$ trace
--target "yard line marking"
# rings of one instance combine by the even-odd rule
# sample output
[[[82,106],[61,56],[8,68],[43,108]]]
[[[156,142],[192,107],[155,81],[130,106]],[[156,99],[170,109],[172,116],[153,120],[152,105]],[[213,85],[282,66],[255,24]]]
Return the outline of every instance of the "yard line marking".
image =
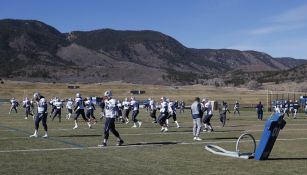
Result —
[[[75,150],[80,150],[95,149],[99,149],[103,150],[105,149],[120,148],[139,147],[150,147],[154,146],[173,145],[190,145],[209,144],[229,143],[234,143],[238,142],[235,140],[229,141],[229,140],[227,141],[214,141],[194,142],[179,142],[175,141],[163,142],[157,142],[153,143],[149,142],[143,142],[129,145],[117,146],[109,146],[101,148],[96,146],[97,147],[83,147],[55,148],[37,149],[33,149],[13,150],[0,150],[0,153],[9,153],[24,152],[28,152],[55,151]],[[277,139],[277,141],[292,141],[303,140],[307,140],[307,138],[294,138],[292,139]],[[256,142],[259,142],[259,140],[256,140]]]

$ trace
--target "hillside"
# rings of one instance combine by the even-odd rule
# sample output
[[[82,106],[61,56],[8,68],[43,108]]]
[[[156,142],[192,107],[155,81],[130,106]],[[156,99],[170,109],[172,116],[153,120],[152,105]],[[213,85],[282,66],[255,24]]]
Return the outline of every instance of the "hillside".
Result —
[[[162,33],[148,30],[144,31],[120,31],[109,29],[103,29],[91,31],[73,31],[69,33],[62,33],[50,26],[39,21],[31,20],[19,20],[5,19],[0,21],[0,67],[0,77],[16,80],[20,80],[58,82],[82,82],[86,83],[112,81],[120,81],[136,83],[156,84],[185,83],[193,83],[199,79],[205,79],[217,77],[228,77],[228,72],[241,71],[244,73],[283,70],[289,69],[307,62],[304,60],[299,60],[291,58],[274,58],[267,54],[255,51],[244,51],[225,49],[195,49],[186,47],[173,38]]]
[[[290,82],[296,81],[294,82],[302,82],[307,80],[307,76],[306,78],[307,72],[307,64],[303,64],[303,65],[298,66],[285,71],[278,72],[272,73],[274,72],[269,72],[265,74],[265,75],[258,78],[258,81],[263,82],[273,82],[278,83],[285,82],[289,81]]]

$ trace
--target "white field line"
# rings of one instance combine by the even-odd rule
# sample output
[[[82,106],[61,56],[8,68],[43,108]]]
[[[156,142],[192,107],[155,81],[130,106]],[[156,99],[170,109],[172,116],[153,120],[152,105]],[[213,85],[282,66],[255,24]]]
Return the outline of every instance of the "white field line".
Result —
[[[175,132],[165,132],[147,133],[132,133],[126,134],[124,133],[120,135],[130,136],[134,136],[157,135],[168,135],[185,134],[192,134],[192,129],[191,132],[179,132],[181,131]],[[234,130],[230,130],[223,132],[211,132],[213,133],[201,132],[204,134],[224,134],[228,132],[238,132],[242,133],[257,132],[261,132],[264,130],[254,130],[250,129],[252,130],[244,130],[240,131]],[[281,130],[282,132],[293,131],[307,131],[307,127],[306,129],[287,129]],[[48,129],[50,132],[50,130],[59,131],[73,131],[73,129],[60,128],[58,129]],[[0,130],[0,132],[19,132],[15,130],[10,130],[8,129],[6,130]],[[76,129],[79,130],[95,130],[97,129],[81,128]],[[4,137],[0,137],[1,140]],[[14,138],[18,138],[16,137],[11,137]],[[98,130],[100,130],[99,128]]]
[[[26,152],[39,152],[56,151],[75,150],[97,149],[102,149],[102,150],[106,149],[119,148],[141,147],[160,146],[166,145],[162,143],[164,142],[153,144],[152,144],[144,142],[140,144],[131,145],[115,146],[108,146],[103,148],[97,147],[77,147],[59,148],[55,148],[37,149],[32,149],[14,150],[0,150],[0,153],[7,153]],[[173,145],[187,145],[206,144],[210,144],[229,143],[236,143],[236,140],[232,140],[234,141],[214,141],[196,142],[181,142],[171,141],[175,144]],[[276,139],[279,141],[292,141],[307,140],[307,138],[295,138],[291,139]],[[259,140],[255,140],[258,142],[259,142]],[[172,145],[172,144],[173,143],[169,144]]]

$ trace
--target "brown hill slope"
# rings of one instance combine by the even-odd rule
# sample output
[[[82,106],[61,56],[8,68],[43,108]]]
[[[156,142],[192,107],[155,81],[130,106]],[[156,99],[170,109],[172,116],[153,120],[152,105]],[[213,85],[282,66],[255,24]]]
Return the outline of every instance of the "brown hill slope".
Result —
[[[159,32],[151,31],[119,31],[108,29],[104,29],[85,32],[76,31],[64,34],[52,27],[39,21],[31,20],[18,20],[6,19],[0,21],[0,67],[0,77],[4,78],[28,80],[43,81],[72,82],[76,81],[83,82],[94,82],[115,81],[119,80],[127,82],[158,84],[167,84],[171,82],[183,83],[192,82],[196,79],[203,79],[217,77],[221,77],[228,72],[238,70],[245,72],[252,72],[282,70],[288,69],[307,62],[304,60],[298,60],[290,58],[278,59],[270,56],[264,53],[253,51],[244,51],[225,49],[213,50],[215,49],[192,49],[184,46],[173,38]]]

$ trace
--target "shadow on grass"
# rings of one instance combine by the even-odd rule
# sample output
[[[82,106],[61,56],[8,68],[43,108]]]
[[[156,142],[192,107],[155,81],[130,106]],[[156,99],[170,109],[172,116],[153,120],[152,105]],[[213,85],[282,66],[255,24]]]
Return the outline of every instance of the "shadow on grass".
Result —
[[[216,131],[216,129],[214,132],[221,133],[224,132],[222,133],[226,132],[224,133],[233,132],[242,132],[246,130],[241,129],[237,129],[235,130],[220,130]]]
[[[95,134],[91,134],[93,135],[70,135],[56,136],[60,138],[62,138],[60,137],[66,138],[73,137],[71,138],[76,137],[100,137],[103,135],[99,134],[101,135]]]
[[[249,126],[247,125],[232,125],[230,126],[228,127],[240,127]]]
[[[180,142],[176,142],[166,141],[164,142],[142,142],[138,143],[128,144],[125,146],[130,146],[145,145],[172,145],[182,143]]]
[[[215,138],[210,138],[210,140],[236,140],[239,138],[237,137],[219,137]]]
[[[307,157],[302,157],[300,158],[270,158],[267,160],[307,160]]]

